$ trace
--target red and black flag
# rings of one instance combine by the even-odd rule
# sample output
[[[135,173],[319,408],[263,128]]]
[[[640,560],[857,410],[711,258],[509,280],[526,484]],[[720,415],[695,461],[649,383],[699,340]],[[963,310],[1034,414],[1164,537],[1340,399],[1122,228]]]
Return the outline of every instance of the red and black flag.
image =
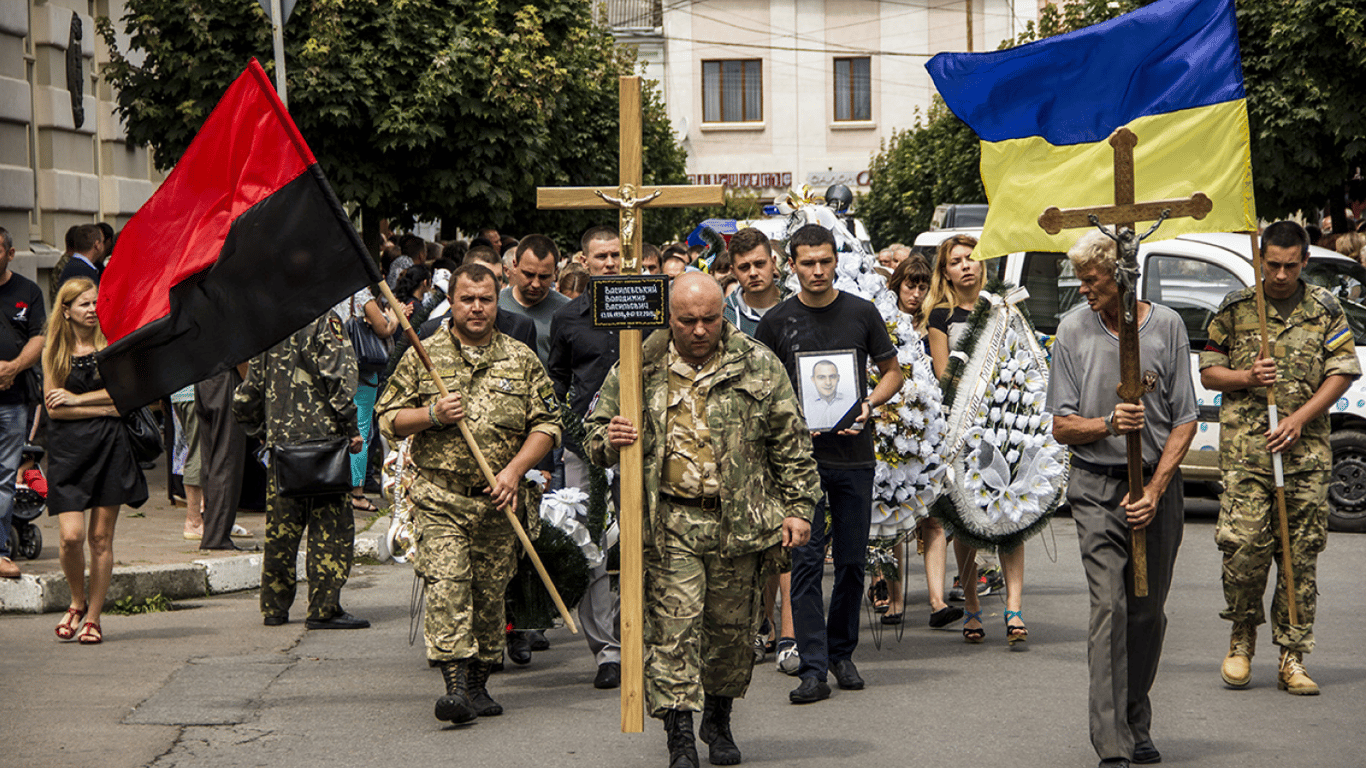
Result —
[[[362,287],[382,277],[259,63],[255,59],[228,89],[167,179],[124,227],[100,286],[97,312],[109,345],[96,358],[114,404],[124,413],[251,358],[292,334]]]

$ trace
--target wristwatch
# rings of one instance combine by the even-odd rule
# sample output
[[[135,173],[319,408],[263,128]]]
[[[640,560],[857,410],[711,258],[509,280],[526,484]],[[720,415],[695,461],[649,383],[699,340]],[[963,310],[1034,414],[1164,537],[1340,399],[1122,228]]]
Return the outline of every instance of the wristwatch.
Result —
[[[1120,432],[1115,428],[1113,423],[1114,417],[1114,412],[1112,409],[1112,412],[1104,417],[1103,420],[1104,425],[1108,433],[1112,436],[1119,436]]]

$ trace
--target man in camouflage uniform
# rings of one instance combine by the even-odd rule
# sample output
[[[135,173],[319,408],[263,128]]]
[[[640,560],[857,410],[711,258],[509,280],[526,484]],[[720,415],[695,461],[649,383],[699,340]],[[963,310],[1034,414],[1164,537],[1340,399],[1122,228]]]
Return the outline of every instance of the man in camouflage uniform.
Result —
[[[1285,574],[1280,574],[1272,604],[1273,642],[1281,648],[1278,687],[1295,695],[1317,695],[1320,690],[1304,669],[1303,654],[1313,651],[1317,556],[1326,544],[1327,514],[1326,491],[1332,462],[1327,411],[1361,373],[1344,312],[1330,292],[1299,279],[1309,256],[1309,237],[1300,225],[1285,220],[1267,227],[1261,243],[1270,358],[1262,358],[1256,297],[1251,287],[1228,294],[1209,327],[1209,343],[1200,357],[1201,381],[1208,388],[1223,393],[1220,411],[1221,458],[1225,488],[1215,538],[1223,556],[1223,581],[1227,607],[1220,616],[1233,622],[1231,644],[1220,674],[1228,685],[1240,688],[1249,684],[1257,625],[1264,622],[1263,597],[1272,560],[1280,564],[1281,548],[1271,454],[1280,453],[1284,467],[1284,489],[1299,623],[1289,623]],[[1274,385],[1277,410],[1283,415],[1274,429],[1269,424],[1266,387]]]
[[[722,766],[741,762],[729,729],[733,699],[746,693],[754,661],[751,642],[760,624],[763,579],[786,561],[782,547],[802,546],[810,536],[809,522],[821,491],[809,435],[784,368],[774,355],[723,319],[723,294],[715,279],[701,273],[687,273],[672,281],[670,330],[653,333],[643,346],[644,422],[641,431],[619,413],[619,370],[611,369],[588,421],[585,445],[590,459],[603,467],[616,463],[620,449],[642,438],[644,453],[644,495],[646,694],[650,714],[665,721],[672,768],[696,768],[692,712],[702,710],[701,738],[710,745],[710,762]]]
[[[232,412],[248,434],[271,446],[329,438],[348,437],[352,454],[362,450],[354,398],[357,387],[357,365],[352,347],[339,319],[330,311],[252,361],[245,379],[235,391]],[[369,622],[344,612],[338,600],[353,563],[354,517],[343,491],[331,496],[287,498],[278,495],[273,476],[268,481],[267,512],[260,603],[265,626],[285,625],[295,596],[297,554],[304,527],[308,528],[306,563],[309,603],[306,625],[308,629],[355,629],[369,627]]]
[[[412,505],[417,545],[415,567],[425,580],[427,601],[424,634],[428,658],[440,665],[448,689],[434,707],[437,719],[459,723],[503,713],[486,689],[490,668],[502,659],[505,630],[504,594],[514,571],[517,539],[503,508],[516,504],[527,474],[558,442],[561,431],[552,383],[531,349],[495,330],[497,294],[494,274],[480,263],[468,263],[455,270],[450,278],[451,324],[428,339],[427,353],[450,393],[443,398],[413,349],[406,352],[376,407],[382,431],[391,441],[414,435],[410,455],[419,472],[407,495]],[[495,485],[490,488],[455,422],[468,417],[467,424],[490,467],[497,472]],[[537,519],[537,509],[518,509],[525,518]]]

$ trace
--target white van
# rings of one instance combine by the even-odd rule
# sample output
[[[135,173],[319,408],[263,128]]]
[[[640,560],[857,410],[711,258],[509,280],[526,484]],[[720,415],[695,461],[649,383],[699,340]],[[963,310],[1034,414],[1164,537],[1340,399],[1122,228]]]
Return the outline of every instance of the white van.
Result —
[[[1227,293],[1251,285],[1254,279],[1250,241],[1246,234],[1200,234],[1141,244],[1139,258],[1140,279],[1139,298],[1172,307],[1185,321],[1193,356],[1192,365],[1199,415],[1199,428],[1182,470],[1187,480],[1218,480],[1219,395],[1200,386],[1197,356],[1206,343],[1208,325]],[[1330,410],[1334,463],[1329,491],[1331,530],[1366,532],[1366,376],[1355,382]],[[1054,334],[1060,316],[1083,301],[1066,254],[1050,252],[1024,252],[996,260],[988,273],[1028,289],[1030,296],[1026,303],[1035,328],[1044,335]],[[1357,354],[1366,369],[1366,269],[1357,262],[1322,248],[1311,247],[1310,261],[1303,274],[1305,281],[1331,289],[1344,308],[1357,345]],[[925,233],[915,243],[925,249],[962,230]]]

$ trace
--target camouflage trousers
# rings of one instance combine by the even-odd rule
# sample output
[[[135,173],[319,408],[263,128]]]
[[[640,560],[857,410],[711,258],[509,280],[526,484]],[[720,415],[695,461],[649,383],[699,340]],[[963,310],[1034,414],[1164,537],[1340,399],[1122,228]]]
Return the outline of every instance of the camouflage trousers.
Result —
[[[1273,476],[1239,471],[1224,471],[1225,487],[1216,532],[1216,542],[1223,555],[1222,575],[1227,608],[1219,614],[1230,621],[1257,624],[1265,623],[1263,599],[1272,562],[1277,563],[1278,575],[1271,611],[1274,643],[1286,649],[1308,653],[1314,648],[1313,627],[1317,596],[1316,573],[1317,556],[1326,546],[1328,507],[1326,497],[1329,474],[1326,470],[1285,474],[1285,495],[1299,624],[1289,624],[1284,573],[1280,573],[1281,542]]]
[[[297,581],[296,566],[298,549],[306,526],[308,534],[305,566],[308,585],[308,619],[326,620],[341,612],[339,596],[351,570],[354,549],[355,527],[353,514],[344,494],[302,498],[278,497],[272,477],[268,482],[267,508],[260,602],[262,614],[267,617],[287,617],[295,597]]]
[[[736,557],[723,557],[719,552],[720,521],[717,512],[675,505],[660,500],[656,513],[663,516],[665,529],[662,555],[658,547],[647,547],[644,556],[646,601],[644,623],[646,702],[652,717],[662,717],[669,709],[701,711],[704,692],[724,697],[744,697],[754,668],[752,642],[760,624],[763,551]]]
[[[518,543],[507,516],[486,496],[470,498],[445,479],[445,472],[424,470],[412,484],[408,495],[413,507],[416,541],[415,567],[425,580],[425,601],[424,637],[429,661],[450,661],[476,657],[490,663],[501,661],[505,639],[505,590],[515,570]]]

